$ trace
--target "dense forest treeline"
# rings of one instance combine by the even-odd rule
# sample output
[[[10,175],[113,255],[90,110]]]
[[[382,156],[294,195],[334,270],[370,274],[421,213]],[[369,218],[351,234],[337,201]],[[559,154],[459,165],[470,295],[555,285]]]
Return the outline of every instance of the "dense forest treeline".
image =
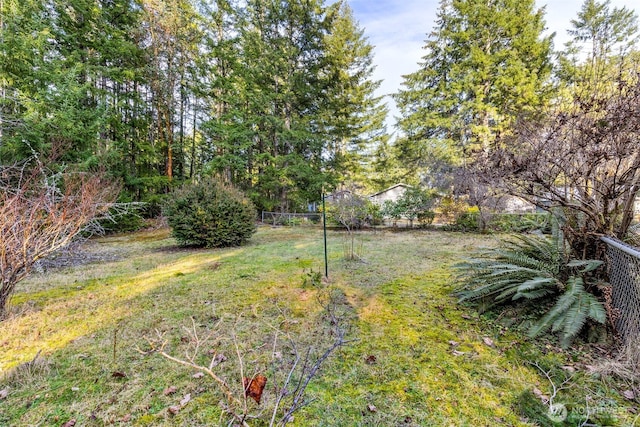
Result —
[[[122,201],[146,201],[152,211],[159,196],[188,179],[213,173],[245,191],[261,210],[304,210],[308,202],[319,200],[321,189],[362,174],[368,163],[366,152],[385,138],[386,107],[373,95],[380,82],[372,81],[372,46],[368,43],[346,3],[325,4],[320,0],[289,1],[129,0],[1,0],[0,47],[0,157],[3,164],[17,163],[38,154],[43,158],[55,152],[57,164],[88,168],[103,168],[123,182]]]
[[[441,0],[433,28],[426,38],[423,58],[414,72],[404,76],[401,89],[393,96],[399,108],[396,136],[392,141],[385,126],[388,109],[376,92],[381,82],[373,79],[373,49],[345,0],[328,4],[323,0],[0,0],[0,164],[15,164],[35,156],[56,158],[55,164],[89,170],[102,168],[124,184],[120,201],[144,201],[149,215],[158,213],[159,200],[173,188],[190,179],[214,175],[244,191],[262,211],[304,211],[309,203],[319,200],[322,188],[332,189],[342,184],[367,192],[400,182],[419,185],[469,206],[494,208],[496,182],[488,182],[486,171],[502,168],[489,162],[497,149],[516,145],[512,140],[526,122],[535,128],[542,119],[570,113],[586,99],[608,99],[635,84],[639,66],[637,14],[626,8],[613,8],[608,1],[586,0],[567,30],[572,38],[566,46],[553,46],[553,36],[545,32],[545,11],[532,0]]]

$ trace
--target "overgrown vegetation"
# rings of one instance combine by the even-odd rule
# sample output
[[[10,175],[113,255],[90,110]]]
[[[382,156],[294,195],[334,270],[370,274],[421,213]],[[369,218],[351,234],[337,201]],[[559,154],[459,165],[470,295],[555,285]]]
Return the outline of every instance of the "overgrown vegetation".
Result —
[[[252,203],[238,190],[214,178],[208,178],[186,185],[172,193],[165,206],[165,214],[172,230],[172,234],[181,245],[211,248],[237,246],[246,242],[256,230],[256,211]]]
[[[485,213],[484,224],[484,230],[482,230],[481,224],[480,213],[475,208],[470,208],[465,211],[458,213],[451,222],[445,225],[445,228],[452,231],[490,232],[513,233],[541,232],[546,233],[551,231],[551,222],[552,216],[547,213],[492,213]]]
[[[317,355],[334,341],[329,329],[317,330],[325,323],[322,285],[311,272],[305,285],[305,273],[322,269],[322,232],[316,228],[260,228],[245,247],[220,249],[179,249],[167,229],[91,240],[84,248],[85,254],[110,253],[102,262],[47,270],[20,283],[12,300],[14,315],[0,326],[0,425],[61,425],[72,420],[87,427],[118,423],[142,426],[217,426],[225,410],[217,404],[225,397],[211,379],[154,354],[141,355],[135,349],[150,350],[146,338],[154,338],[158,330],[166,341],[165,352],[181,359],[194,343],[183,326],[192,329],[192,317],[200,337],[216,331],[194,360],[207,367],[217,352],[228,358],[214,369],[243,395],[233,335],[238,343],[248,378],[258,371],[268,378],[260,405],[248,398],[247,407],[254,414],[278,396],[277,381],[270,368],[277,329],[283,364],[292,360],[286,336],[292,336],[300,349],[312,348]],[[589,348],[565,353],[543,338],[531,340],[502,326],[505,316],[492,323],[458,305],[451,295],[454,279],[450,266],[479,246],[495,246],[492,237],[429,231],[359,233],[367,254],[367,264],[343,261],[341,232],[329,232],[330,284],[338,316],[348,321],[347,339],[357,339],[328,358],[306,390],[308,404],[295,415],[292,425],[495,425],[532,426],[539,422],[532,412],[519,409],[520,396],[527,392],[545,408],[541,395],[551,394],[550,382],[533,363],[538,363],[558,385],[571,377],[553,401],[567,405],[572,420],[584,421],[586,401],[593,415],[590,422],[603,424],[609,416],[618,425],[631,425],[637,403],[620,396],[626,386],[614,380],[603,381],[589,374]]]

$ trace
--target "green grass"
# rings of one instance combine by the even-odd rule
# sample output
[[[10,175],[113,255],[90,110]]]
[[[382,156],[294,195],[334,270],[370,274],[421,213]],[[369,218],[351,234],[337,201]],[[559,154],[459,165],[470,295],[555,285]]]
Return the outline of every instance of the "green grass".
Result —
[[[148,339],[164,332],[169,352],[180,357],[186,348],[184,326],[190,326],[192,317],[201,331],[216,329],[218,333],[198,360],[205,364],[206,350],[213,346],[231,359],[220,366],[220,373],[232,383],[237,376],[231,332],[236,335],[247,369],[264,371],[269,379],[266,400],[279,374],[269,371],[275,329],[290,335],[303,347],[321,351],[331,339],[323,328],[321,298],[330,288],[339,299],[339,314],[348,321],[350,343],[329,357],[306,393],[311,403],[296,414],[293,425],[368,426],[430,426],[549,425],[540,403],[530,396],[534,387],[549,394],[550,384],[531,363],[538,362],[559,383],[565,374],[561,366],[574,365],[571,353],[556,353],[556,347],[532,342],[457,305],[450,292],[455,284],[450,267],[480,245],[492,245],[489,237],[428,231],[361,233],[364,262],[343,261],[343,236],[337,232],[329,233],[329,284],[318,285],[309,271],[323,271],[322,232],[316,229],[262,227],[247,246],[232,249],[198,250],[178,249],[165,230],[97,239],[88,247],[93,251],[111,251],[122,256],[120,260],[69,268],[35,275],[20,284],[12,301],[16,314],[0,325],[0,370],[5,376],[0,389],[8,388],[9,396],[0,400],[0,426],[58,426],[73,418],[82,426],[113,425],[219,425],[221,394],[210,379],[193,379],[194,371],[153,354],[143,355],[135,349],[148,350]],[[615,414],[610,425],[631,425],[633,405],[623,402],[607,384],[579,370],[557,398],[577,414],[588,395],[592,405],[604,408],[594,420],[603,424],[607,415]],[[167,410],[189,392],[193,399],[175,416]],[[26,365],[40,349],[43,353],[37,364]],[[175,396],[162,393],[169,385],[178,388]],[[496,345],[488,347],[482,338],[490,338]]]

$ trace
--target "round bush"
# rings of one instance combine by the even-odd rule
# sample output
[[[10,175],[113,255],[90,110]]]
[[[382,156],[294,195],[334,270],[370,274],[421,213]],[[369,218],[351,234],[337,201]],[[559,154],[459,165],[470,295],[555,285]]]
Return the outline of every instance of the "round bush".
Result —
[[[185,185],[179,189],[175,190],[165,205],[165,213],[173,235],[180,245],[186,246],[209,247],[207,248],[237,246],[246,242],[256,230],[255,220],[256,212],[254,205],[239,191],[214,179],[206,179],[200,182]]]

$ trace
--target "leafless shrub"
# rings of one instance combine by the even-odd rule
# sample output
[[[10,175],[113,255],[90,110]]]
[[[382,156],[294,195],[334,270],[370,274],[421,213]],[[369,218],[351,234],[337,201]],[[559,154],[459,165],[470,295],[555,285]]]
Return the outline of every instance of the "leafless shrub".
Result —
[[[369,201],[364,197],[356,194],[354,186],[351,189],[342,191],[339,196],[332,201],[328,209],[331,218],[343,227],[344,227],[347,233],[343,245],[345,259],[352,261],[358,260],[362,260],[362,244],[356,241],[356,231],[362,228],[368,222],[369,208]]]
[[[613,235],[624,238],[633,218],[635,200],[640,188],[640,78],[627,76],[609,84],[606,91],[579,91],[568,104],[560,106],[556,112],[538,120],[521,120],[512,135],[502,138],[476,165],[476,174],[486,183],[502,189],[509,194],[518,196],[536,205],[556,213],[562,220],[564,235],[572,256],[581,259],[595,258],[602,259],[602,246],[598,244],[601,235]]]
[[[236,318],[233,325],[221,320],[211,328],[201,328],[192,317],[190,326],[183,329],[187,336],[181,339],[188,344],[182,356],[175,356],[169,349],[169,341],[164,334],[156,331],[156,336],[147,339],[149,348],[144,349],[138,348],[138,352],[145,355],[156,353],[173,362],[200,372],[212,380],[223,397],[220,403],[223,412],[228,418],[229,425],[249,426],[253,420],[273,426],[283,426],[293,421],[294,413],[310,403],[305,395],[308,385],[320,372],[321,365],[338,349],[347,344],[344,312],[336,307],[338,303],[331,292],[323,292],[320,301],[326,303],[321,319],[326,329],[315,334],[311,340],[298,338],[290,331],[297,322],[292,320],[280,309],[279,325],[267,325],[271,331],[268,339],[263,338],[260,344],[252,344],[250,340],[241,340],[236,332],[241,329],[254,329],[243,317]],[[324,335],[325,339],[320,339],[318,335]]]
[[[82,234],[90,234],[99,231],[98,219],[110,215],[109,210],[113,206],[120,187],[107,179],[104,172],[91,173],[67,171],[55,172],[50,170],[35,157],[27,164],[0,167],[0,321],[6,316],[8,303],[17,283],[28,275],[37,261],[67,246]]]

